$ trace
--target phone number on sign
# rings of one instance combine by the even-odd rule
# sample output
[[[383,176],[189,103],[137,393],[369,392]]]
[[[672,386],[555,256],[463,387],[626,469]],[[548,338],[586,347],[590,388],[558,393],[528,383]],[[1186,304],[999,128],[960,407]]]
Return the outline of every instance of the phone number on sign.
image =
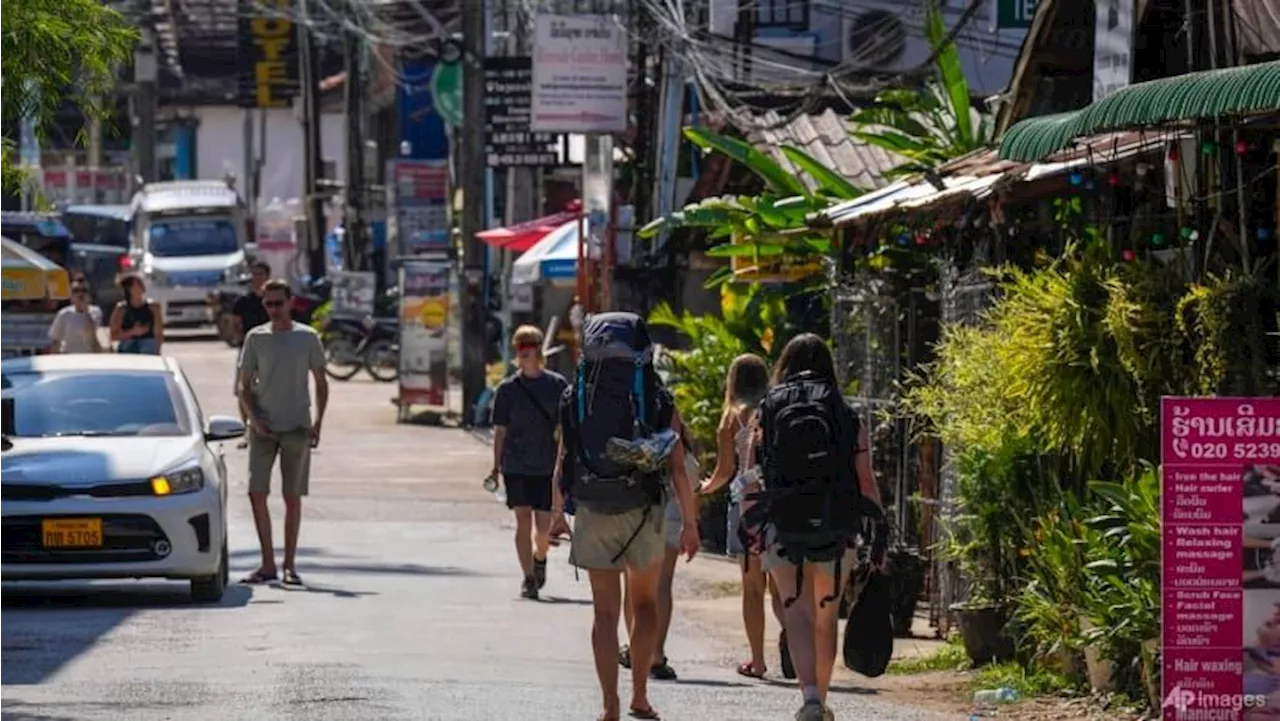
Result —
[[[1178,455],[1195,459],[1218,460],[1222,459],[1255,460],[1261,460],[1280,459],[1280,443],[1192,443],[1179,439],[1174,441],[1174,448]]]

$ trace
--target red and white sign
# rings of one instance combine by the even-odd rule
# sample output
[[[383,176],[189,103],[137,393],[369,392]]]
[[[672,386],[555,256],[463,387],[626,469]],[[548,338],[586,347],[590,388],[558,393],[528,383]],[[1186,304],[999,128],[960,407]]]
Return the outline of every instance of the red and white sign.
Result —
[[[531,130],[535,132],[571,133],[618,133],[626,130],[628,111],[628,50],[625,30],[614,17],[607,15],[539,15],[536,20],[534,52],[532,62],[532,83]]]

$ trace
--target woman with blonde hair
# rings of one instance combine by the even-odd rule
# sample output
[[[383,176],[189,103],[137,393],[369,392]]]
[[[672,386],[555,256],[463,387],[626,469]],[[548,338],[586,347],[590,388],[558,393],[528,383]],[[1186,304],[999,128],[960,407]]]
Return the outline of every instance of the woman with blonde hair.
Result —
[[[727,371],[721,418],[718,428],[716,466],[711,476],[703,482],[699,491],[704,494],[714,493],[731,482],[727,540],[728,554],[742,560],[742,616],[751,654],[750,660],[739,665],[737,670],[740,675],[755,678],[763,677],[767,669],[764,657],[764,634],[765,630],[764,597],[768,587],[774,616],[782,626],[783,612],[781,600],[775,588],[762,569],[760,555],[744,547],[740,533],[742,504],[747,483],[745,472],[752,464],[747,455],[752,422],[758,405],[769,389],[769,372],[765,361],[757,355],[747,353],[736,357]],[[793,678],[784,629],[779,645],[784,677]]]

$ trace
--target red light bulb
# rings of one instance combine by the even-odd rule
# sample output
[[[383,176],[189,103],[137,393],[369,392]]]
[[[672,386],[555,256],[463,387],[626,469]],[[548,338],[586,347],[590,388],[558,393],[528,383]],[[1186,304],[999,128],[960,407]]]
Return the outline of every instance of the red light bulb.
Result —
[[[1174,161],[1176,162],[1179,158],[1179,154],[1178,147],[1174,145],[1170,147],[1167,157],[1170,161]]]
[[[1249,149],[1248,143],[1243,140],[1236,142],[1235,149],[1236,155],[1243,155],[1247,153]]]
[[[916,245],[921,246],[926,245],[928,239],[923,235],[917,235],[915,238]]]
[[[1122,259],[1127,262],[1133,262],[1136,258],[1135,252],[1131,249],[1124,249],[1121,254]]]
[[[1120,182],[1120,177],[1117,173],[1113,173],[1108,176],[1108,184],[1113,187],[1119,186]]]

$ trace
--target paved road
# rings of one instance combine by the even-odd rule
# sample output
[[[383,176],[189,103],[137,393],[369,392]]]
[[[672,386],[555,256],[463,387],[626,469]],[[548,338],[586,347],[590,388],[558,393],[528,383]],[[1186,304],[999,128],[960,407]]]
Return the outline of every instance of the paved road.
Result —
[[[589,648],[588,587],[575,579],[560,550],[552,564],[544,603],[521,602],[510,542],[511,526],[503,509],[479,488],[489,450],[462,430],[396,425],[388,400],[394,387],[363,380],[335,384],[323,443],[314,463],[312,493],[305,510],[299,568],[308,589],[233,587],[218,607],[190,606],[183,585],[165,583],[5,584],[3,602],[2,709],[5,721],[128,720],[231,720],[592,719],[599,706]],[[682,682],[657,685],[651,697],[666,719],[790,719],[798,696],[792,687],[743,682],[727,666],[726,646],[677,618],[669,650],[682,672]],[[208,414],[234,412],[230,386],[232,351],[208,340],[167,343],[166,351],[182,360]],[[247,502],[244,452],[226,445],[233,503],[230,537],[234,578],[254,568],[257,552]],[[832,699],[838,718],[889,721],[928,717],[849,693]],[[282,512],[276,500],[277,535]]]

